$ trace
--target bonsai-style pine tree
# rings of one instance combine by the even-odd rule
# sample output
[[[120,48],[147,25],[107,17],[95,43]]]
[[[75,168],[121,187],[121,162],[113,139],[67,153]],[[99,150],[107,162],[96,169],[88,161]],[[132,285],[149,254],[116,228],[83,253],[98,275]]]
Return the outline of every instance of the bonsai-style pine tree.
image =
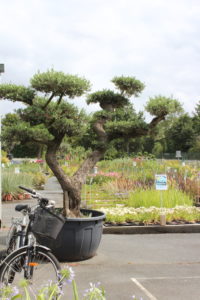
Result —
[[[15,102],[18,101],[24,103],[26,107],[19,111],[19,117],[10,129],[10,135],[15,136],[23,142],[34,142],[40,144],[46,145],[46,162],[59,182],[63,191],[63,201],[64,215],[66,216],[70,210],[76,217],[80,215],[81,189],[87,176],[98,161],[102,159],[110,143],[117,138],[130,139],[150,134],[153,129],[160,121],[164,120],[166,115],[180,109],[180,103],[176,100],[160,96],[150,99],[146,105],[146,109],[150,114],[154,116],[150,124],[146,123],[142,113],[136,113],[130,103],[130,97],[134,96],[138,97],[144,88],[144,84],[133,77],[115,77],[112,81],[118,91],[105,90],[92,93],[87,96],[87,103],[97,103],[102,107],[100,111],[94,113],[92,120],[89,124],[85,114],[66,100],[82,96],[90,90],[90,82],[87,80],[74,75],[69,75],[51,70],[44,73],[38,73],[34,75],[30,82],[30,87],[19,86],[11,84],[4,84],[0,85],[0,99],[7,99]],[[59,164],[57,158],[57,152],[65,136],[69,137],[80,136],[86,133],[86,129],[90,135],[91,141],[92,151],[74,174],[70,177],[65,174]]]

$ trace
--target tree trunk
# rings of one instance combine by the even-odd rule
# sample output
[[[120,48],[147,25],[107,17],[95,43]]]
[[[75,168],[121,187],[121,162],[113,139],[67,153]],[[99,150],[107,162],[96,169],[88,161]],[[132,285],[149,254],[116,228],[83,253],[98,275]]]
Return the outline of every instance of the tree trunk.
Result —
[[[81,194],[81,185],[80,187],[74,186],[72,188],[68,186],[67,190],[63,190],[63,215],[67,217],[78,217],[80,216],[80,212]]]
[[[37,158],[40,159],[42,158],[42,156],[44,149],[44,145],[39,145],[38,148]]]
[[[59,165],[56,156],[58,150],[61,142],[61,139],[57,139],[51,142],[47,147],[46,157],[46,161],[48,165],[57,179],[60,184],[63,191],[63,216],[80,216],[81,191],[82,187],[86,180],[86,178],[90,171],[103,156],[105,151],[106,150],[98,150],[94,151],[89,156],[82,164],[78,170],[71,178],[67,176]]]
[[[66,176],[64,172],[60,166],[59,166],[56,155],[62,140],[62,138],[60,137],[49,143],[47,147],[46,157],[46,161],[48,165],[57,179],[60,184],[63,191],[63,215],[65,216],[69,215],[70,203],[70,192],[73,188],[71,180],[68,176]]]

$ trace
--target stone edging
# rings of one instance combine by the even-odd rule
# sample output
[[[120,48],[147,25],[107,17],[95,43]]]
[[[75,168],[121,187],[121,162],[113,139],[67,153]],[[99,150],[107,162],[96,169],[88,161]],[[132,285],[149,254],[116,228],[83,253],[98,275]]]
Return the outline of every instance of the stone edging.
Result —
[[[200,233],[200,224],[187,224],[183,225],[171,225],[161,226],[157,225],[141,226],[112,226],[108,227],[104,226],[103,229],[103,234],[142,234],[171,233]]]

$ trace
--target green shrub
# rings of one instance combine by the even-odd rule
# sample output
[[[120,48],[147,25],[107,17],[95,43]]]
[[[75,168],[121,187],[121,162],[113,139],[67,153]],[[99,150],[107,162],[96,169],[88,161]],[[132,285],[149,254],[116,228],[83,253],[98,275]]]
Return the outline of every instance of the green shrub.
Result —
[[[130,207],[152,207],[150,206],[159,207],[164,207],[168,208],[182,205],[191,206],[193,205],[193,201],[191,197],[185,193],[179,190],[174,189],[170,189],[165,191],[158,191],[154,189],[150,189],[148,190],[138,190],[134,192],[131,193],[128,202],[127,200],[127,205]]]
[[[33,173],[42,172],[42,168],[41,168],[40,164],[31,162],[27,160],[25,160],[21,163],[16,165],[17,164],[10,164],[8,168],[5,169],[12,171],[13,173],[15,169],[15,168],[19,168],[21,173],[25,172],[26,173]]]
[[[63,165],[62,168],[66,175],[70,176],[74,176],[73,175],[78,169],[78,165]]]
[[[89,176],[88,175],[86,182],[86,184],[94,184],[101,185],[112,180],[112,178],[101,175],[91,176],[93,175]]]
[[[46,181],[46,176],[40,172],[36,172],[38,173],[34,173],[33,176],[33,183],[34,187],[39,189],[43,187]]]
[[[113,180],[119,177],[120,175],[119,173],[115,172],[110,172],[106,173],[100,172],[96,174],[92,174],[87,177],[86,184],[97,184],[101,185],[105,183]]]

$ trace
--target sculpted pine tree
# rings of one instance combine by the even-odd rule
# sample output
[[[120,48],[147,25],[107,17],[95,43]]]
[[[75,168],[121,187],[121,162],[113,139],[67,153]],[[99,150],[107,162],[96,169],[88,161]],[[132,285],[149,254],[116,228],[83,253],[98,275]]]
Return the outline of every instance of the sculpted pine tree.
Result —
[[[19,119],[11,128],[9,134],[15,135],[24,143],[30,141],[40,144],[46,145],[46,162],[59,182],[63,191],[63,201],[64,215],[71,213],[76,216],[80,215],[81,189],[87,176],[98,161],[102,159],[107,149],[110,142],[121,137],[127,139],[148,135],[159,122],[165,119],[166,115],[179,109],[180,105],[178,101],[171,99],[159,96],[149,100],[146,106],[146,110],[154,116],[150,124],[146,123],[142,113],[136,113],[133,108],[133,114],[126,113],[130,108],[130,97],[134,96],[138,97],[144,88],[144,84],[133,77],[116,77],[112,80],[118,92],[108,90],[98,91],[87,96],[87,103],[98,103],[102,109],[93,115],[92,121],[88,125],[85,114],[66,100],[82,96],[90,90],[90,82],[83,78],[51,70],[44,73],[38,73],[30,80],[31,86],[27,87],[8,84],[4,84],[0,85],[0,99],[7,99],[24,103],[27,106],[19,111]],[[71,177],[66,175],[59,164],[57,158],[57,152],[65,136],[71,137],[76,136],[81,136],[87,129],[90,132],[92,141],[91,145],[93,149],[77,171]]]

